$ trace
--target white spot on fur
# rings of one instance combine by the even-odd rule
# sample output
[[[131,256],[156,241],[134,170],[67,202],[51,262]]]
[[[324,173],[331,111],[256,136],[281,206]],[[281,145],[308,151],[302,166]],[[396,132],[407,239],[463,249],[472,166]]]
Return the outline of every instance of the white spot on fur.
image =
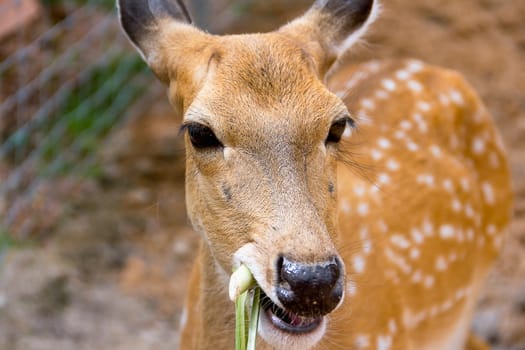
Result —
[[[377,99],[381,99],[384,100],[389,98],[389,93],[383,90],[377,90],[375,94],[375,96]]]
[[[391,349],[392,343],[392,337],[389,335],[379,335],[377,339],[377,350],[387,350]]]
[[[391,91],[395,91],[397,86],[396,84],[393,80],[389,79],[385,79],[382,81],[382,85],[386,90]]]
[[[390,176],[387,174],[381,173],[383,174],[379,174],[378,178],[378,182],[383,185],[385,185],[389,184],[391,180],[390,181]]]
[[[409,151],[416,152],[419,150],[419,146],[417,144],[410,140],[408,140],[406,144],[407,147]]]
[[[417,313],[414,313],[407,309],[406,308],[403,312],[403,322],[405,326],[409,329],[412,329],[416,327],[421,323],[426,320],[426,319],[428,315],[428,311],[427,310],[423,310]]]
[[[397,79],[402,80],[407,80],[411,77],[411,73],[405,70],[398,70],[395,75]]]
[[[458,212],[460,212],[462,209],[462,205],[460,201],[456,198],[455,197],[452,201],[452,207],[453,211]]]
[[[362,108],[370,110],[374,109],[376,107],[375,103],[372,99],[366,98],[362,100],[361,103]]]
[[[442,239],[449,239],[454,237],[455,233],[455,230],[453,226],[451,225],[442,225],[440,228],[439,233]]]
[[[392,159],[391,159],[387,161],[386,165],[388,169],[392,171],[396,171],[400,169],[400,166],[398,162]]]
[[[417,108],[422,111],[425,112],[430,111],[431,109],[431,105],[427,102],[421,101],[417,103]]]
[[[357,273],[361,273],[364,271],[365,267],[365,261],[363,257],[359,255],[355,255],[357,256],[354,256],[352,262],[354,270]]]
[[[410,243],[404,236],[397,234],[395,234],[390,237],[390,239],[391,243],[399,248],[404,249],[406,249],[410,247]]]
[[[425,220],[423,223],[423,231],[425,235],[425,236],[430,237],[433,235],[434,231],[434,227],[430,220],[426,219]]]
[[[372,149],[370,152],[371,156],[374,161],[378,161],[382,159],[383,155],[384,154],[380,151],[375,149]]]
[[[454,188],[452,180],[448,179],[444,179],[446,180],[443,180],[443,187],[447,192],[452,193],[454,190]]]
[[[465,104],[463,96],[458,90],[452,90],[450,93],[450,98],[455,104],[461,106]]]
[[[380,64],[379,60],[373,60],[368,62],[363,65],[365,70],[369,71],[371,73],[377,73],[382,66],[382,64]]]
[[[423,88],[423,85],[417,81],[415,80],[409,80],[407,84],[408,88],[415,93],[419,93],[422,92]]]
[[[443,94],[443,93],[439,95],[439,99],[441,104],[446,107],[449,106],[450,102],[450,101],[449,97],[445,94]]]
[[[395,320],[393,319],[392,318],[389,322],[388,327],[391,334],[395,334],[397,331],[397,324]]]
[[[463,191],[467,192],[470,191],[470,181],[469,179],[465,177],[460,180],[461,188],[462,186]]]
[[[357,335],[354,342],[355,348],[359,350],[363,350],[369,347],[370,345],[370,337],[367,335]]]
[[[366,190],[364,186],[362,185],[358,185],[353,188],[353,190],[354,194],[359,197],[363,197],[366,192]]]
[[[431,174],[421,174],[417,176],[416,181],[417,183],[426,185],[430,187],[434,186],[435,180],[434,176]]]
[[[405,130],[410,130],[412,128],[412,124],[411,122],[407,120],[404,120],[400,122],[400,127]]]
[[[442,155],[442,151],[440,147],[436,145],[432,145],[430,148],[431,153],[434,157],[439,158],[441,158]]]
[[[464,206],[465,214],[468,218],[473,219],[475,215],[474,210],[470,204],[468,203]]]
[[[413,115],[413,119],[416,121],[418,128],[420,132],[425,133],[428,131],[428,127],[426,122],[422,115],[420,113],[416,113]],[[428,103],[423,103],[423,106],[429,106]]]
[[[394,133],[394,137],[399,140],[405,139],[406,138],[406,134],[403,130],[399,130]]]
[[[447,262],[445,258],[441,256],[439,256],[436,260],[435,266],[436,270],[441,271],[442,271],[446,270],[448,266]]]
[[[385,256],[394,264],[404,273],[408,275],[409,274],[411,273],[412,269],[412,268],[407,262],[403,256],[398,255],[394,253],[391,249],[387,248],[386,250],[385,248]]]
[[[424,284],[425,288],[429,289],[433,287],[435,282],[435,278],[433,276],[429,275],[427,276],[426,276],[424,280]]]
[[[369,211],[369,207],[368,203],[360,203],[357,208],[357,214],[363,217],[367,215],[368,215]]]
[[[480,155],[484,153],[486,148],[486,145],[484,140],[480,138],[475,138],[472,143],[472,152],[477,155]]]
[[[381,138],[378,140],[378,144],[380,148],[387,149],[391,147],[391,142],[386,138]]]
[[[414,228],[411,230],[411,234],[412,238],[416,244],[420,244],[424,241],[424,237],[420,230],[416,228]]]
[[[412,274],[411,279],[411,281],[414,283],[420,283],[422,281],[423,277],[421,270],[417,270]]]
[[[490,205],[496,204],[495,203],[495,196],[494,191],[492,185],[486,182],[485,181],[482,185],[483,196],[486,203]]]
[[[414,74],[419,72],[423,69],[424,65],[421,61],[415,60],[411,60],[408,64],[406,68],[407,71]]]
[[[420,256],[420,250],[416,248],[412,248],[410,251],[410,258],[413,260],[417,260]]]

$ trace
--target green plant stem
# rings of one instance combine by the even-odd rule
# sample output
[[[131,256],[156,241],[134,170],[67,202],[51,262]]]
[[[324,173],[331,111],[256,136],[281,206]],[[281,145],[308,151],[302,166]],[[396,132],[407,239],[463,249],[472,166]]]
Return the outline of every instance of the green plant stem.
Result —
[[[236,318],[235,339],[235,350],[246,350],[246,301],[248,292],[245,292],[238,296],[235,302],[236,308]]]
[[[252,300],[251,311],[248,335],[247,350],[256,350],[256,341],[258,325],[260,309],[260,288],[256,287],[253,291],[253,296]]]

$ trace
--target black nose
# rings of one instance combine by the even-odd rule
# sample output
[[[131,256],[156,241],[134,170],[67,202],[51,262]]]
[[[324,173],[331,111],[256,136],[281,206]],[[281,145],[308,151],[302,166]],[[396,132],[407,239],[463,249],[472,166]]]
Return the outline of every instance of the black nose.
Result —
[[[343,295],[343,282],[342,265],[340,261],[337,257],[333,257],[325,261],[312,264],[307,264],[290,260],[285,257],[281,257],[278,261],[277,267],[278,277],[278,285],[276,289],[277,296],[285,308],[290,311],[303,316],[319,316],[327,314],[333,310],[339,303]]]

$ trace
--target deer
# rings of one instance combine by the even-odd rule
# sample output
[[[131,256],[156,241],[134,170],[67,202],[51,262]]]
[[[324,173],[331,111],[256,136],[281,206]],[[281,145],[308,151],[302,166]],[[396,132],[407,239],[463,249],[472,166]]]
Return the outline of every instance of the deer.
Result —
[[[228,282],[231,271],[242,264],[249,268],[262,291],[257,342],[258,349],[488,350],[488,346],[470,330],[470,322],[485,279],[499,253],[510,221],[512,202],[510,175],[503,143],[490,114],[474,90],[459,73],[411,59],[377,60],[356,64],[342,58],[363,37],[380,12],[377,0],[316,0],[304,14],[272,32],[235,35],[213,35],[194,26],[182,0],[119,0],[117,5],[122,28],[159,80],[165,84],[175,113],[182,118],[186,157],[185,189],[188,216],[201,241],[192,270],[181,328],[180,349],[234,349],[234,307],[228,296]]]

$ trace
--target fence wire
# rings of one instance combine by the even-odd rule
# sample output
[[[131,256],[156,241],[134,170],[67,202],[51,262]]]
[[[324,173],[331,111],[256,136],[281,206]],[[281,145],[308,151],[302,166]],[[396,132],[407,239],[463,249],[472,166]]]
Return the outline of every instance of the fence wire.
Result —
[[[153,76],[132,49],[119,27],[113,0],[0,0],[0,38],[0,252],[2,243],[10,237],[26,238],[51,230],[64,212],[66,202],[59,205],[48,199],[59,194],[71,193],[86,180],[98,176],[100,172],[99,150],[114,129],[130,118],[143,112],[148,100],[155,98],[145,87],[151,86]],[[235,16],[235,5],[248,4],[250,0],[236,1],[195,0],[188,2],[196,23],[209,30],[221,31]],[[215,13],[211,22],[209,13]]]
[[[13,237],[22,238],[33,237],[50,231],[67,209],[67,197],[87,180],[99,177],[101,170],[99,151],[113,130],[134,116],[143,113],[149,101],[159,98],[146,88],[152,84],[153,76],[131,47],[119,27],[113,0],[0,0],[0,254],[3,245]],[[244,10],[254,4],[254,0],[194,0],[186,2],[196,24],[209,32],[221,33],[242,14]]]
[[[112,130],[134,113],[140,112],[140,102],[144,95],[144,89],[151,77],[146,67],[130,49],[119,29],[112,1],[93,0],[89,1],[23,0],[3,0],[0,4],[0,18],[3,22],[10,16],[16,16],[11,27],[0,32],[0,151],[0,234],[23,238],[52,228],[63,213],[64,206],[52,208],[46,199],[59,191],[65,193],[72,191],[86,179],[97,176],[98,162],[98,151]]]

